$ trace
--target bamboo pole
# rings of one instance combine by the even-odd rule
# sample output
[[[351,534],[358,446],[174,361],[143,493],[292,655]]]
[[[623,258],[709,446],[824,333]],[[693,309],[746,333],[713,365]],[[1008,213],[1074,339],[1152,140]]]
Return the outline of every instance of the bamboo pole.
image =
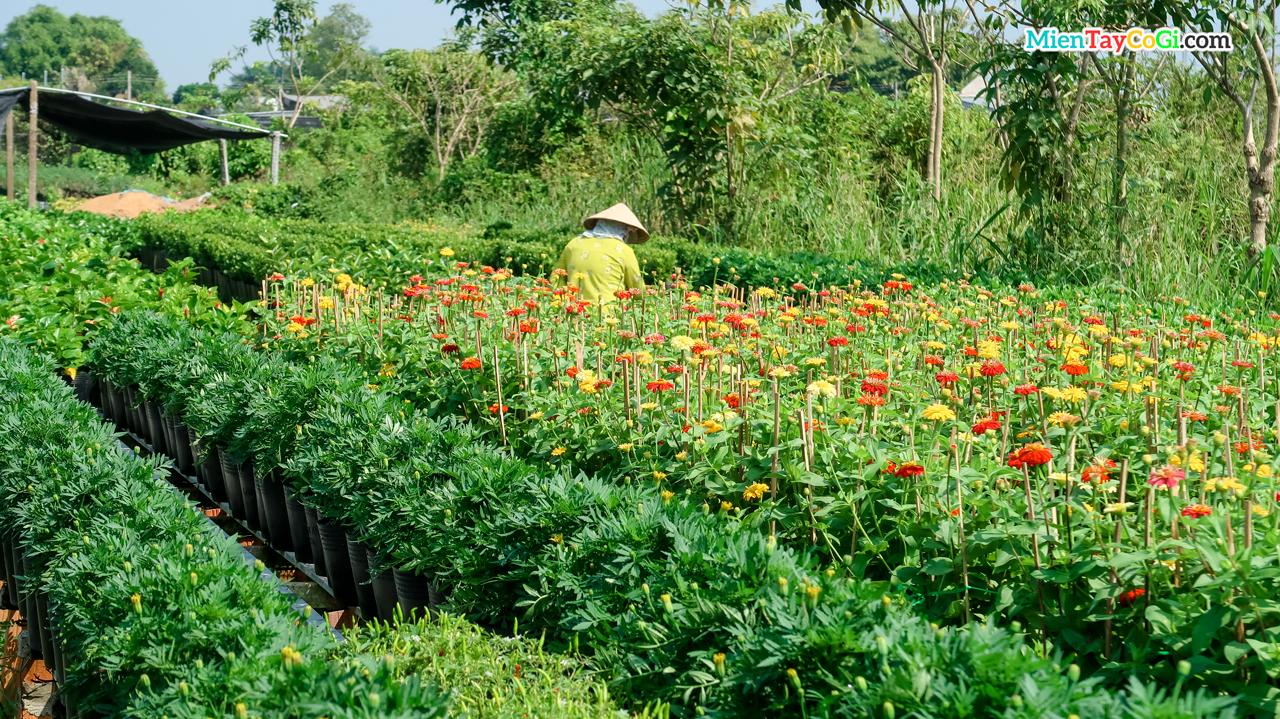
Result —
[[[29,110],[28,157],[28,171],[27,206],[34,209],[37,205],[38,127],[38,86],[36,81],[32,80],[30,84]]]

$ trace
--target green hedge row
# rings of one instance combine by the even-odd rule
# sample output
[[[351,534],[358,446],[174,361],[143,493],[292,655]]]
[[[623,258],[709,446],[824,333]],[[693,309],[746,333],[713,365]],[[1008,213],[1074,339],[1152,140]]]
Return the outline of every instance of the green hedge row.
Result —
[[[0,422],[0,538],[11,552],[7,563],[19,579],[24,597],[40,599],[24,603],[33,641],[61,677],[60,692],[74,710],[111,716],[228,717],[443,717],[449,700],[431,683],[397,675],[392,663],[351,655],[343,663],[328,660],[335,644],[326,627],[309,626],[287,597],[244,561],[244,552],[158,477],[159,464],[119,450],[114,429],[100,422],[92,409],[74,399],[71,388],[56,378],[54,365],[11,339],[0,340],[0,401],[7,409]]]
[[[275,272],[301,276],[324,273],[330,266],[364,281],[385,282],[393,286],[405,284],[409,276],[422,273],[429,261],[440,262],[443,248],[454,251],[449,259],[511,269],[516,274],[548,274],[573,232],[523,231],[499,224],[479,232],[411,223],[392,225],[329,223],[297,219],[265,219],[249,212],[219,210],[185,214],[145,215],[133,221],[135,247],[167,251],[174,258],[192,257],[201,266],[220,270],[234,279],[255,283]],[[862,261],[844,260],[810,252],[763,254],[747,250],[699,244],[676,238],[656,237],[634,249],[649,282],[668,278],[678,267],[694,287],[730,282],[748,286],[791,286],[798,283],[811,288],[859,283],[878,284],[897,272],[918,280],[941,279],[955,274],[923,261],[896,267],[875,266]]]
[[[551,646],[588,655],[628,703],[670,702],[673,715],[883,717],[896,715],[998,717],[1193,717],[1226,716],[1235,700],[1182,692],[1182,678],[1171,693],[1134,681],[1127,692],[1110,692],[1061,661],[1037,656],[1019,630],[976,624],[956,630],[930,626],[887,584],[858,581],[843,566],[826,567],[817,553],[775,544],[752,520],[707,512],[697,497],[667,495],[651,483],[616,484],[519,460],[481,441],[467,425],[428,420],[413,406],[376,390],[340,359],[319,358],[293,365],[276,354],[221,347],[180,321],[147,313],[125,313],[90,348],[95,371],[180,415],[198,434],[250,459],[259,472],[273,472],[325,517],[377,549],[382,565],[426,575],[448,599],[442,605],[502,631],[545,634]]]

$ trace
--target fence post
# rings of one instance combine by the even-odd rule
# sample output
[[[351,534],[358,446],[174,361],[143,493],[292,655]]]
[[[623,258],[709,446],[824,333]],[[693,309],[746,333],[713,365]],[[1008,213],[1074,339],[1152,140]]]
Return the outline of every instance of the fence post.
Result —
[[[228,147],[226,139],[219,139],[220,156],[221,166],[221,184],[225,186],[229,185]]]
[[[16,187],[15,169],[14,114],[12,110],[7,116],[6,123],[6,190],[7,200],[12,203],[15,199]]]
[[[271,185],[278,185],[279,177],[280,146],[281,138],[279,132],[271,132],[272,143],[271,164]]]
[[[29,108],[29,169],[29,173],[27,193],[28,207],[34,209],[37,205],[37,167],[38,161],[37,157],[38,123],[38,83],[33,79],[30,83]]]

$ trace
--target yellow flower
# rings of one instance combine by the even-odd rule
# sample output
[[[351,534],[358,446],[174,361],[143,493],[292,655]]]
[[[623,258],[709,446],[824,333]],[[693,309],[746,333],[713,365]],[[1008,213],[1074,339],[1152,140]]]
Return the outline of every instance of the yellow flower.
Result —
[[[657,408],[658,404],[654,402],[645,402],[640,405],[641,410],[652,410]]]
[[[774,359],[780,359],[786,356],[790,352],[787,348],[780,346],[776,345],[772,347],[772,355]]]
[[[593,394],[597,393],[597,381],[594,379],[584,379],[578,383],[579,390],[585,393]]]
[[[999,323],[999,327],[1008,331],[1011,331],[1021,329],[1020,323],[1013,321],[1006,321]]]
[[[721,512],[729,512],[734,509],[734,505],[727,501],[722,501],[721,508]]]
[[[768,372],[768,376],[775,378],[783,378],[788,377],[792,374],[783,367],[773,367]]]
[[[1084,388],[1075,386],[1071,386],[1062,391],[1062,398],[1074,404],[1078,404],[1087,398],[1088,394]]]
[[[978,355],[980,358],[995,359],[1000,357],[1000,343],[992,341],[984,341],[979,343],[978,348]]]
[[[529,419],[533,420],[537,420],[543,418],[543,411],[538,411],[530,415]]]
[[[634,447],[634,443],[628,442],[617,445],[618,449],[624,452],[630,452]]]
[[[448,247],[444,247],[439,250],[439,255],[442,257],[451,257],[455,255],[455,251]]]
[[[1116,391],[1122,392],[1126,392],[1132,389],[1136,391],[1141,389],[1139,385],[1131,383],[1126,380],[1118,380],[1111,383],[1111,388]]]
[[[673,491],[663,490],[661,493],[663,504],[666,505],[674,498],[675,494]]]
[[[684,461],[687,459],[688,455],[687,451],[681,451],[676,454],[675,457],[678,461]]]
[[[705,429],[707,434],[718,432],[724,430],[723,426],[714,420],[709,419],[700,423],[699,426]]]
[[[395,365],[392,363],[385,363],[379,373],[379,376],[386,377],[395,376]]]
[[[836,395],[836,389],[835,385],[828,381],[824,380],[816,380],[808,385],[807,390],[807,394],[814,396],[821,396],[833,399]]]
[[[557,544],[563,544],[563,534],[556,534],[550,538],[550,542]]]
[[[805,360],[804,364],[808,366],[822,366],[827,362],[826,358],[818,357],[810,357]]]
[[[659,482],[663,480],[668,476],[667,473],[660,471],[654,471],[652,474],[654,480]]]
[[[853,421],[852,417],[844,416],[840,416],[835,419],[836,424],[842,426],[846,426],[850,425]]]
[[[956,415],[951,409],[940,403],[935,403],[925,408],[922,413],[923,418],[930,421],[950,421],[955,419]]]
[[[345,273],[341,273],[336,276],[334,280],[337,285],[350,285],[353,281],[351,275]]]
[[[1261,505],[1259,504],[1253,504],[1252,509],[1253,513],[1258,516],[1263,517],[1269,516],[1269,510]]]
[[[561,456],[567,451],[566,447],[560,446],[562,447],[557,447],[552,450],[551,453],[552,456]]]
[[[1109,364],[1114,367],[1121,368],[1127,366],[1129,359],[1128,357],[1122,354],[1113,354],[1108,360]]]
[[[805,588],[806,597],[812,602],[816,602],[817,599],[821,591],[821,587],[814,585],[810,585]]]
[[[326,296],[320,298],[319,305],[321,309],[334,309],[334,302],[332,298]]]
[[[1190,469],[1197,472],[1203,472],[1205,467],[1202,455],[1198,452],[1194,452],[1190,455],[1189,466]],[[1176,454],[1169,458],[1170,464],[1177,466],[1183,466],[1183,458]]]
[[[304,325],[297,322],[290,322],[285,328],[287,332],[294,333],[300,332],[304,329]]]
[[[688,351],[693,347],[695,340],[691,337],[684,335],[679,335],[672,338],[670,341],[671,346],[682,351]]]
[[[299,283],[304,287],[310,287],[315,284],[315,280],[311,278],[305,278]]]
[[[755,290],[756,295],[763,298],[772,298],[777,296],[777,292],[771,288],[765,287],[760,287]]]
[[[1052,412],[1048,417],[1047,420],[1050,425],[1061,427],[1070,427],[1081,421],[1081,417],[1065,412]]]
[[[744,491],[743,495],[744,501],[752,501],[761,498],[765,492],[769,490],[769,486],[762,483],[756,483],[751,485]]]
[[[1235,477],[1219,477],[1208,480],[1205,484],[1205,491],[1226,492],[1230,492],[1233,496],[1237,496],[1245,490],[1245,486]]]
[[[1134,503],[1132,502],[1117,502],[1115,503],[1107,504],[1104,510],[1104,513],[1109,514],[1125,514]]]
[[[1256,475],[1260,477],[1271,477],[1272,473],[1271,468],[1267,464],[1262,464],[1257,467]],[[1242,472],[1254,472],[1254,466],[1252,463],[1248,463],[1242,466]]]
[[[654,362],[654,358],[652,354],[646,351],[640,351],[635,353],[635,361],[641,365],[649,365]]]

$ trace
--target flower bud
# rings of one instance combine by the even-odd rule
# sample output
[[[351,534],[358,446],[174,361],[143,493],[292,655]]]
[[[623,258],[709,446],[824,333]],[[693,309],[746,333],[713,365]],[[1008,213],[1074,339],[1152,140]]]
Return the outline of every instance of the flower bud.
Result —
[[[190,572],[189,577],[190,583],[192,587],[196,587],[198,584],[198,575],[194,572]]]
[[[238,702],[235,706],[235,713],[236,719],[247,719],[248,714],[247,711],[247,706],[242,702]]]
[[[141,596],[137,593],[131,595],[130,599],[134,612],[141,614],[142,612]]]
[[[726,669],[725,665],[726,661],[726,655],[723,653],[717,653],[713,655],[713,661],[717,675],[721,678],[725,677]]]
[[[789,580],[785,577],[779,577],[778,579],[779,591],[783,596],[787,596],[789,592]]]
[[[1080,681],[1081,669],[1078,665],[1073,663],[1068,668],[1068,678],[1072,683]]]
[[[142,685],[149,690],[151,687],[151,681],[149,677],[145,672],[139,676],[139,680]]]
[[[797,671],[792,668],[785,671],[790,682],[796,689],[798,691],[802,691],[802,684]]]
[[[882,708],[884,719],[896,719],[896,710],[892,702],[885,701]]]
[[[673,614],[673,609],[672,598],[670,594],[665,593],[659,596],[665,611],[669,614]]]
[[[1179,676],[1184,678],[1190,675],[1191,671],[1191,665],[1189,661],[1184,660],[1180,660],[1177,665],[1177,671]]]
[[[866,692],[868,687],[867,681],[864,676],[859,676],[855,678],[855,685],[860,691]]]

